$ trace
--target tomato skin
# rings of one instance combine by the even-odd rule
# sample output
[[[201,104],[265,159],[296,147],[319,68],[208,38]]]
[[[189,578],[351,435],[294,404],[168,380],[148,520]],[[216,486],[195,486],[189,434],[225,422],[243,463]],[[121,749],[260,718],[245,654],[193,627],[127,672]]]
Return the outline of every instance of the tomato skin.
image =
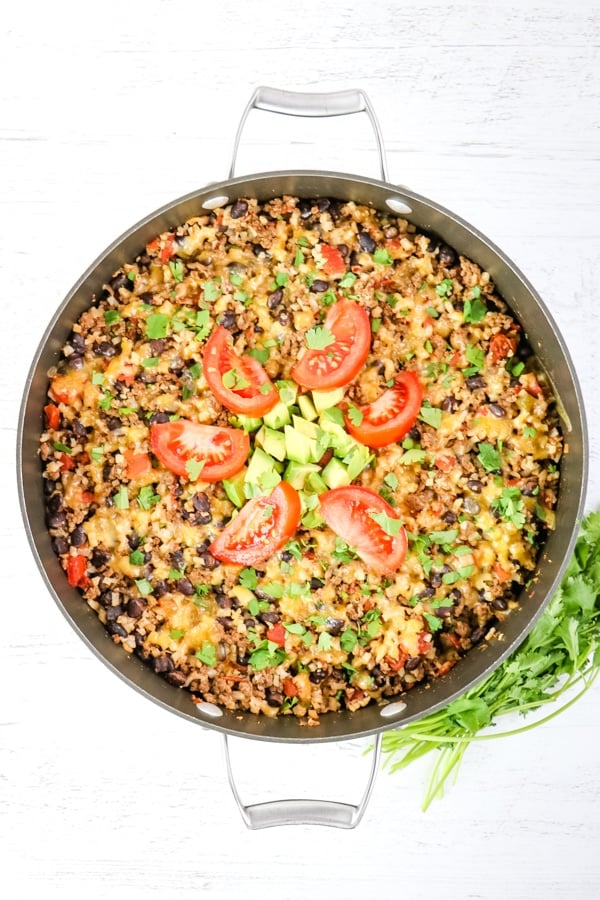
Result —
[[[439,454],[435,459],[435,465],[438,470],[445,473],[450,471],[457,463],[457,460],[455,455],[451,453]]]
[[[180,419],[172,422],[156,423],[151,426],[150,437],[152,451],[162,464],[179,476],[187,476],[186,463],[191,459],[206,463],[199,474],[199,480],[207,482],[219,481],[235,475],[243,466],[249,454],[249,435],[240,429],[199,424],[185,419]]]
[[[292,378],[299,384],[309,389],[326,390],[345,386],[354,379],[363,366],[369,354],[371,343],[371,327],[369,317],[365,309],[353,301],[342,299],[333,304],[328,310],[324,326],[335,338],[335,342],[322,349],[308,349],[292,371]]]
[[[298,492],[287,482],[281,481],[269,496],[256,496],[248,501],[211,544],[209,550],[212,555],[223,562],[245,566],[258,564],[268,559],[281,548],[293,536],[299,525],[301,514],[301,502]]]
[[[74,556],[69,556],[67,562],[67,573],[68,583],[73,587],[79,586],[82,579],[86,577],[87,560],[85,556],[79,554]]]
[[[249,355],[239,356],[231,345],[229,332],[222,326],[218,326],[212,333],[206,344],[203,361],[203,371],[207,382],[214,395],[225,407],[233,412],[254,417],[261,417],[274,407],[279,399],[279,394],[260,362]],[[249,385],[240,389],[233,389],[223,386],[223,376],[234,369]],[[261,385],[269,385],[270,391],[261,394]]]
[[[356,549],[357,553],[369,568],[376,573],[382,575],[392,574],[402,565],[407,551],[408,543],[405,529],[401,525],[396,536],[389,535],[379,523],[372,518],[371,513],[383,514],[394,520],[398,520],[398,513],[385,500],[368,488],[351,486],[336,488],[321,494],[319,498],[321,514],[327,525],[340,537]]]
[[[423,397],[423,388],[416,374],[409,371],[402,371],[397,376],[393,387],[388,389],[375,401],[359,408],[363,418],[360,424],[354,424],[349,416],[345,416],[346,428],[355,439],[372,448],[381,448],[401,440],[415,424],[421,408]]]
[[[340,250],[325,243],[320,244],[320,251],[325,261],[324,265],[321,267],[321,271],[325,274],[334,276],[344,274],[346,270],[346,265]]]
[[[59,428],[60,424],[60,412],[57,406],[51,403],[44,407],[44,411],[48,428],[55,430]]]
[[[174,244],[175,238],[173,234],[169,234],[165,241],[160,253],[160,260],[162,264],[166,264],[170,260],[174,253]]]
[[[490,339],[489,351],[492,363],[496,364],[505,358],[514,353],[516,344],[515,340],[502,333],[497,333]]]
[[[287,677],[282,681],[282,686],[283,692],[286,697],[294,697],[298,695],[298,688],[294,681],[292,677]]]

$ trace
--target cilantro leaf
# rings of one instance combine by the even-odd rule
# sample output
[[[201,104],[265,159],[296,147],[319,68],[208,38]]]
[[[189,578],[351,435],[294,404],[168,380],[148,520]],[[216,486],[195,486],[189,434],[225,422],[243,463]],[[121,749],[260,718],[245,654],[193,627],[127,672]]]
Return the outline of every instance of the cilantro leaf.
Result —
[[[324,326],[317,325],[307,331],[305,335],[306,344],[309,349],[323,349],[335,343],[335,338],[329,329]]]

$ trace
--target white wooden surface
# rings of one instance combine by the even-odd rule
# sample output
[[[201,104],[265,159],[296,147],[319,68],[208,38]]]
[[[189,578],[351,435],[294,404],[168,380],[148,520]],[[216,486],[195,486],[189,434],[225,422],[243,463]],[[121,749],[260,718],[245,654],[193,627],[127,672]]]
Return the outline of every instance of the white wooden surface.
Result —
[[[81,272],[109,242],[141,216],[185,192],[225,176],[238,117],[257,83],[304,91],[364,87],[377,110],[388,149],[391,179],[432,197],[475,224],[510,255],[543,294],[576,360],[589,415],[593,459],[587,509],[600,508],[598,354],[600,243],[600,13],[596,2],[451,2],[267,2],[149,0],[91,4],[21,0],[3,8],[0,42],[0,139],[2,334],[0,409],[2,508],[0,519],[3,581],[0,638],[0,874],[2,896],[56,898],[233,898],[351,898],[385,896],[465,898],[597,898],[600,894],[599,685],[566,715],[527,735],[471,748],[453,788],[425,815],[419,807],[429,762],[401,774],[380,773],[369,810],[355,833],[299,825],[251,834],[243,825],[228,789],[219,738],[156,707],[121,683],[79,641],[50,598],[32,561],[18,513],[13,460],[18,407],[29,362],[51,313]],[[372,139],[365,118],[310,122],[253,113],[237,171],[311,167],[377,175]],[[358,743],[281,749],[243,741],[235,758],[245,757],[244,791],[258,799],[314,791],[352,800],[358,796],[365,761]]]

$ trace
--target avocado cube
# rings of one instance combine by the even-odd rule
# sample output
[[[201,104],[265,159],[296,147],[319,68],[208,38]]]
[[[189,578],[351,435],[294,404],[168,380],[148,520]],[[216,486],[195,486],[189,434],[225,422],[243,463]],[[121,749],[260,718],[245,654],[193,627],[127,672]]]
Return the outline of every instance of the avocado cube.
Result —
[[[322,476],[327,486],[331,489],[349,485],[351,482],[346,466],[336,457],[332,457],[323,470]]]
[[[312,391],[312,398],[316,411],[320,413],[324,410],[334,407],[344,398],[344,388],[338,388],[328,391]]]

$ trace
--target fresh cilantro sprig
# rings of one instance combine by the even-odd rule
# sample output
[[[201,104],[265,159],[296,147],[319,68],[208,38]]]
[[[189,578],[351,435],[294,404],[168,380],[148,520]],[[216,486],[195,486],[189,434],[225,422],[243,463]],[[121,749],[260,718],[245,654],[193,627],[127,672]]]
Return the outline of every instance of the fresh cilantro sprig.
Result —
[[[387,732],[383,738],[383,749],[391,772],[401,769],[433,750],[439,752],[424,796],[423,809],[427,809],[433,800],[442,796],[448,778],[455,773],[468,748],[473,742],[520,734],[545,723],[567,709],[589,690],[600,672],[600,511],[588,515],[582,525],[574,552],[561,583],[544,612],[520,647],[486,679],[444,708],[396,731]],[[499,717],[517,714],[523,716],[544,708],[549,704],[554,705],[546,715],[526,724],[502,730],[496,725]],[[479,732],[495,725],[494,731]]]

